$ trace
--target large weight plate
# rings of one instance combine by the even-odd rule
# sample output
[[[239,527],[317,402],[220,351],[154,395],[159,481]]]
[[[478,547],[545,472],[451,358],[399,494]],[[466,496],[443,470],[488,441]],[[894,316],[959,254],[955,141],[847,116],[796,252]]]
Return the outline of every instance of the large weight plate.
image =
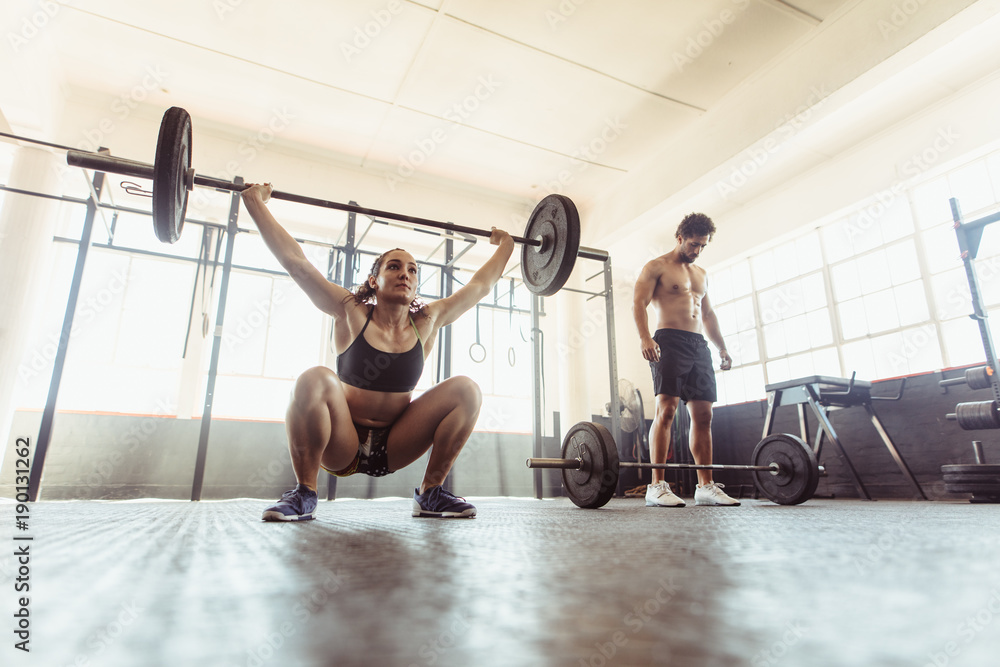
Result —
[[[753,471],[755,484],[760,493],[775,503],[786,505],[799,504],[811,498],[815,493],[819,480],[818,462],[812,450],[798,437],[788,434],[776,434],[764,438],[755,448],[752,459],[752,466],[769,466],[773,463],[777,463],[780,470],[776,473],[769,471]]]
[[[951,493],[970,493],[992,495],[1000,495],[1000,484],[992,483],[980,482],[978,483],[946,483],[946,490]]]
[[[192,130],[190,117],[186,110],[179,107],[172,107],[165,112],[161,122],[155,155],[153,193],[153,222],[157,238],[162,242],[174,243],[179,239],[185,218],[188,199],[188,191],[185,181],[185,175],[190,167]]]
[[[571,274],[579,251],[580,235],[580,226],[578,212],[572,200],[565,196],[553,194],[542,199],[535,208],[530,217],[523,238],[542,240],[541,247],[523,243],[521,263],[524,282],[530,291],[541,296],[551,296],[561,289]]]
[[[943,475],[944,483],[973,483],[1000,484],[1000,475],[966,474],[951,473]]]
[[[941,470],[943,474],[960,474],[967,475],[971,474],[994,475],[1000,475],[1000,464],[946,464],[941,466]]]
[[[577,470],[562,469],[563,486],[566,492],[574,504],[582,508],[595,509],[603,506],[611,499],[617,487],[619,475],[619,461],[617,447],[610,432],[602,425],[590,422],[579,422],[571,428],[564,438],[562,449],[562,456],[569,459],[578,458],[583,459],[583,466]]]

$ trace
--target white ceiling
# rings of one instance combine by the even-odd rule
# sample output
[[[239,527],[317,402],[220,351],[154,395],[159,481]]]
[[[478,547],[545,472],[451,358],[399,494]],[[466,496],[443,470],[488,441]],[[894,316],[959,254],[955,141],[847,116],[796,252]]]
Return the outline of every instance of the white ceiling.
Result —
[[[52,108],[59,96],[38,82],[47,77],[64,96],[83,91],[122,97],[155,72],[156,85],[141,101],[155,107],[184,106],[198,123],[226,125],[238,131],[259,132],[278,112],[292,119],[280,137],[344,165],[386,177],[411,175],[425,183],[467,187],[515,202],[532,202],[556,188],[573,197],[582,211],[622,210],[632,219],[681,189],[674,182],[651,199],[631,197],[628,182],[653,174],[668,147],[726,140],[699,165],[691,148],[677,155],[680,170],[691,161],[690,183],[753,143],[802,103],[805,79],[795,80],[795,94],[783,95],[764,85],[755,93],[752,84],[791,67],[826,81],[855,81],[972,3],[968,0],[937,0],[901,17],[889,34],[878,21],[895,21],[890,0],[407,0],[266,2],[262,0],[175,0],[167,3],[130,0],[5,0],[0,15],[8,43],[0,58],[7,85],[0,86],[0,110],[14,131],[66,143]],[[830,46],[821,39],[850,20],[867,19],[866,30]],[[838,150],[836,134],[810,138],[807,149],[824,154]],[[607,203],[615,197],[628,197],[632,207]],[[842,129],[854,141],[858,132],[855,123]]]

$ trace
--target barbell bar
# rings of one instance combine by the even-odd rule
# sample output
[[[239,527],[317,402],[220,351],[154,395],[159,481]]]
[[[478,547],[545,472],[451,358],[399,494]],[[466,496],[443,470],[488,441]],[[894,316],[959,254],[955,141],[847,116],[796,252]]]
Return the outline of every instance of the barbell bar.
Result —
[[[196,173],[190,164],[192,135],[190,115],[181,107],[171,107],[164,114],[159,131],[154,164],[72,149],[67,150],[67,163],[72,166],[153,181],[153,222],[157,237],[163,242],[172,243],[178,241],[183,226],[189,191],[198,186],[239,193],[249,186]],[[605,262],[610,256],[604,251],[580,246],[579,215],[572,200],[562,195],[550,194],[539,202],[531,214],[523,236],[511,236],[514,241],[522,245],[521,266],[525,284],[532,293],[550,297],[566,283],[578,256]],[[489,238],[492,232],[476,228],[274,190],[270,197],[307,205],[328,208],[464,234]]]
[[[525,461],[528,468],[561,469],[564,489],[575,505],[591,509],[601,507],[609,501],[617,489],[620,468],[735,470],[753,472],[755,485],[762,495],[779,504],[798,504],[812,497],[817,487],[819,478],[825,471],[819,464],[812,450],[801,439],[789,434],[777,434],[765,437],[755,448],[750,465],[623,462],[619,460],[617,447],[611,434],[604,426],[591,422],[580,422],[568,431],[563,441],[562,458],[530,458]]]

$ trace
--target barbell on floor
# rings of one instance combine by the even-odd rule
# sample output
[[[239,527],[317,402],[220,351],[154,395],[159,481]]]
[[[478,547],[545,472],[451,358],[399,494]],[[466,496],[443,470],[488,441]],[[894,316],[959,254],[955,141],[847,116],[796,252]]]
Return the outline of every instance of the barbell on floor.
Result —
[[[189,191],[198,186],[238,192],[248,187],[233,182],[197,174],[191,166],[192,125],[188,112],[181,107],[171,107],[165,113],[161,122],[153,165],[103,154],[74,150],[67,150],[67,163],[72,166],[152,180],[153,216],[154,229],[159,240],[166,243],[175,243],[180,237],[186,212]],[[551,194],[541,200],[531,214],[523,237],[511,237],[522,246],[521,267],[525,284],[531,292],[544,296],[555,294],[565,283],[573,269],[577,256],[603,261],[608,260],[608,254],[600,250],[579,247],[580,233],[578,212],[572,200],[562,195]],[[490,237],[490,231],[289,193],[275,190],[271,194],[271,198],[367,215],[376,218],[389,219],[473,236]]]
[[[617,489],[620,468],[738,470],[754,472],[754,484],[761,494],[778,504],[799,504],[811,498],[815,492],[822,470],[812,450],[798,437],[788,434],[777,434],[766,437],[754,449],[751,465],[714,465],[628,462],[619,461],[617,447],[611,434],[604,426],[591,422],[580,422],[572,427],[565,436],[562,447],[563,458],[529,458],[526,462],[528,468],[561,469],[564,489],[572,501],[579,507],[594,509],[601,507],[609,501]]]

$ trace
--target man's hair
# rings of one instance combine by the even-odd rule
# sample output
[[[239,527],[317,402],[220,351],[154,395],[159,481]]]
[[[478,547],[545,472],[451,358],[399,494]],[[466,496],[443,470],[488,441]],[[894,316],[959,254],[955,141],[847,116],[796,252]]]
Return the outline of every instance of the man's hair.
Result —
[[[716,228],[712,220],[706,215],[702,213],[691,213],[683,218],[676,231],[675,236],[682,239],[704,236],[708,236],[710,240],[716,231]]]
[[[359,284],[349,298],[353,297],[358,304],[365,304],[374,305],[377,301],[375,289],[370,286],[367,278]],[[377,277],[387,254],[394,251],[398,251],[407,252],[401,248],[395,248],[384,252],[375,258],[368,277]],[[408,307],[411,314],[420,313],[426,304],[419,297],[415,297]]]

